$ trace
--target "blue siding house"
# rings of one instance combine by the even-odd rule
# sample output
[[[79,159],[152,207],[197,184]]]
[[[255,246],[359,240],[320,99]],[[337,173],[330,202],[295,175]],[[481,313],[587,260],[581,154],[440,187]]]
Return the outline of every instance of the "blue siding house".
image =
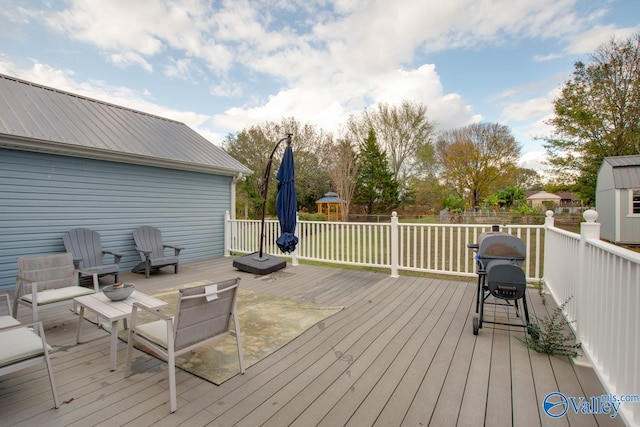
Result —
[[[140,261],[132,237],[132,230],[141,225],[151,225],[160,228],[167,243],[182,245],[181,260],[187,262],[222,256],[224,245],[224,215],[226,211],[234,212],[235,182],[252,171],[182,123],[13,78],[0,74],[0,291],[13,289],[17,272],[17,257],[64,252],[61,235],[75,227],[92,228],[101,234],[104,248],[124,252],[120,270],[128,270]]]

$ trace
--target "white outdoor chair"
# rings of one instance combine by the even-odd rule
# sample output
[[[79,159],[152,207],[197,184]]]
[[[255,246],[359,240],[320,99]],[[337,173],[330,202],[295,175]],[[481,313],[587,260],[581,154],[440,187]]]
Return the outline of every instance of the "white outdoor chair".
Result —
[[[99,292],[97,273],[83,270],[74,270],[73,257],[69,252],[50,255],[18,258],[18,276],[16,280],[13,310],[13,316],[17,318],[18,304],[29,306],[32,310],[32,320],[37,322],[39,309],[45,306],[50,306],[68,302],[79,296]],[[92,276],[93,288],[89,288],[80,286],[80,273]]]
[[[55,408],[60,408],[49,353],[51,347],[47,345],[42,322],[34,322],[24,325],[12,317],[9,296],[5,294],[0,296],[6,301],[8,315],[0,315],[0,377],[44,362],[47,367]]]
[[[168,362],[171,413],[175,412],[177,408],[175,369],[176,357],[193,350],[198,347],[228,335],[235,335],[241,374],[245,370],[236,305],[236,299],[240,278],[188,288],[180,289],[174,318],[164,315],[139,303],[134,303],[128,338],[127,357],[125,376],[131,375],[131,364],[134,342],[138,341]],[[142,324],[135,323],[138,310],[157,316],[160,320]]]

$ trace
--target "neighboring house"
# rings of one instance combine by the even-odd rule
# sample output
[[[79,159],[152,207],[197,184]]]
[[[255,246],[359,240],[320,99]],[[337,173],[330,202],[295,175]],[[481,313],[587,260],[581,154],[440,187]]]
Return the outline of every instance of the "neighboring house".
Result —
[[[555,194],[549,193],[545,191],[539,191],[527,197],[527,201],[530,207],[534,208],[537,207],[542,207],[550,203],[557,205],[561,202],[561,197]]]
[[[612,242],[621,243],[640,244],[640,155],[629,156],[605,157],[598,173],[596,188],[596,209],[599,215],[598,221],[601,225],[601,237]]]
[[[104,248],[126,252],[120,265],[122,270],[130,269],[139,262],[131,231],[142,224],[160,228],[166,243],[184,245],[181,261],[192,261],[224,255],[224,215],[227,210],[234,214],[235,181],[253,172],[183,123],[5,76],[0,74],[0,290],[13,288],[17,271],[16,259],[20,256],[64,252],[61,236],[67,230],[78,227],[92,228],[101,234]]]

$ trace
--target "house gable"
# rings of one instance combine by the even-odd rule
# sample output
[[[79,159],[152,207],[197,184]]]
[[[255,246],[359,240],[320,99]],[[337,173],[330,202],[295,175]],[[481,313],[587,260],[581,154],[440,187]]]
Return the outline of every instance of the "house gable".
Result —
[[[253,173],[248,168],[183,123],[21,80],[0,74],[0,148],[14,149],[130,163],[233,176]]]

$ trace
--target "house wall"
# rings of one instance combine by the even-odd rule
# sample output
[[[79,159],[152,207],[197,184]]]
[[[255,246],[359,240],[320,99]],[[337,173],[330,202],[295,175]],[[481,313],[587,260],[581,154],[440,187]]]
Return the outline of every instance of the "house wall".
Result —
[[[150,225],[160,228],[166,243],[185,246],[180,260],[186,262],[222,256],[224,248],[224,212],[230,209],[230,177],[129,164],[4,149],[0,150],[0,290],[13,289],[17,272],[16,259],[21,256],[64,252],[61,235],[72,228],[84,227],[93,229],[101,234],[103,248],[125,252],[120,270],[130,269],[140,261],[132,237],[132,230],[141,225]],[[109,255],[105,262],[111,262]]]
[[[613,171],[611,165],[604,161],[598,174],[596,189],[596,210],[598,214],[597,222],[601,223],[601,238],[611,241],[617,241],[616,227],[620,219],[618,211],[618,203],[616,199],[616,191],[613,176]]]

